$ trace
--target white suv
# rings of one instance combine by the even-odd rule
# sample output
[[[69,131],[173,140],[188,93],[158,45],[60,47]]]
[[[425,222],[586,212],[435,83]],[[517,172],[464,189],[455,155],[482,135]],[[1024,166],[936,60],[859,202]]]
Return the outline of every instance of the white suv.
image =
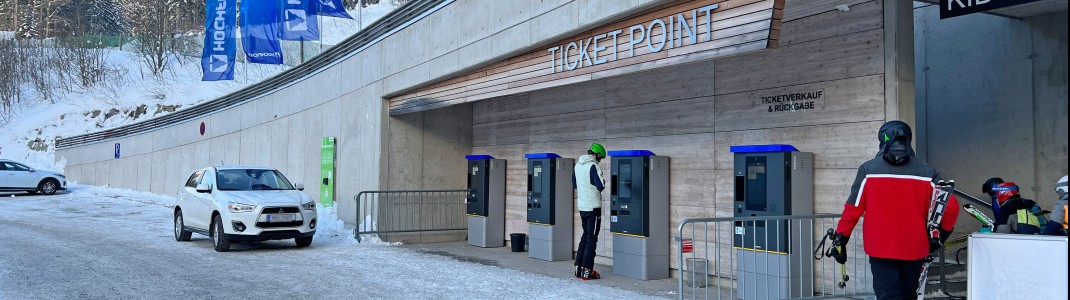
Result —
[[[180,188],[174,210],[174,233],[177,241],[189,241],[193,231],[211,237],[215,251],[223,252],[228,251],[232,242],[244,242],[287,239],[294,238],[298,247],[308,247],[312,242],[317,222],[316,203],[302,191],[304,187],[299,183],[292,185],[281,172],[268,168],[244,166],[217,166],[198,170],[189,177],[184,187]]]
[[[66,177],[60,173],[33,169],[23,164],[9,160],[0,160],[0,191],[4,191],[27,192],[31,194],[39,193],[49,195],[55,194],[57,191],[66,189],[67,185]]]

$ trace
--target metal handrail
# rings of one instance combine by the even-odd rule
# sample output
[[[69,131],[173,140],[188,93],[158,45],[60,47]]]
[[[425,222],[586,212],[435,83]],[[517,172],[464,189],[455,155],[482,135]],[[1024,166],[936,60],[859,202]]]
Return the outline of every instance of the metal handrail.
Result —
[[[308,61],[262,81],[226,95],[170,114],[135,123],[101,131],[64,138],[57,138],[55,145],[57,149],[62,149],[101,142],[122,137],[139,134],[167,127],[215,113],[240,104],[257,99],[298,82],[336,64],[421,18],[454,0],[420,0],[410,2],[386,15],[337,45],[326,50]]]
[[[735,217],[700,218],[689,218],[682,220],[680,225],[678,226],[678,230],[683,230],[685,225],[688,223],[701,222],[711,222],[750,221],[767,221],[790,220],[810,219],[821,218],[838,218],[842,216],[842,214],[816,214],[814,215],[802,215],[774,216]]]
[[[783,223],[787,228],[785,233],[777,229],[776,234],[792,234],[797,227],[798,233],[809,236],[819,233],[817,227],[824,227],[814,222],[820,221],[833,227],[837,220],[842,214],[815,214],[813,215],[765,216],[743,217],[691,218],[682,220],[679,225],[674,240],[677,246],[676,251],[678,268],[678,298],[683,300],[690,290],[690,297],[699,298],[703,297],[694,289],[701,288],[705,291],[705,299],[712,299],[711,290],[712,286],[706,286],[704,282],[700,283],[695,282],[698,276],[713,276],[709,270],[716,270],[715,280],[717,284],[715,298],[720,299],[723,295],[721,289],[723,280],[742,282],[746,286],[747,279],[743,277],[738,277],[734,279],[721,277],[723,254],[728,256],[730,261],[735,261],[734,252],[725,253],[719,249],[725,245],[721,238],[721,225],[726,225],[732,227],[742,226],[746,227],[755,226],[759,222],[767,225],[771,223],[778,224],[772,226],[778,228]],[[866,285],[860,285],[859,280],[865,280],[865,275],[850,282],[851,288],[843,293],[829,293],[825,286],[821,285],[823,295],[808,295],[805,291],[809,288],[798,286],[799,297],[814,299],[842,297],[859,297],[873,295]],[[791,256],[803,256],[795,258],[804,260],[813,259],[811,251],[817,242],[809,239],[809,244],[799,239],[800,244],[793,246],[792,242],[786,245],[792,254],[787,260],[788,265],[794,265]],[[688,265],[685,261],[690,260],[710,262],[709,254],[715,254],[718,267],[712,267],[708,265],[698,266],[696,262],[690,271],[685,270]],[[801,261],[796,261],[802,272],[815,272],[816,261],[809,263]],[[865,257],[859,252],[862,247],[858,246],[861,238],[857,238],[850,243],[854,245],[851,249],[854,257]],[[851,264],[853,272],[865,272],[868,268],[862,264],[862,260],[856,260]],[[685,260],[685,241],[691,243],[693,254]],[[728,288],[731,294],[727,296],[733,299],[744,296],[735,294],[738,289]],[[707,258],[701,259],[696,256],[701,245]],[[740,234],[737,230],[734,234],[729,231],[727,238],[734,240]],[[691,289],[685,289],[684,284],[685,278],[691,278]],[[810,292],[816,292],[818,287],[815,282],[811,282]],[[789,285],[787,294],[790,298],[795,289]],[[823,272],[814,273],[815,278],[819,275],[834,275]],[[769,246],[769,236],[765,235],[765,243]],[[752,250],[757,252],[770,251],[774,248],[766,248],[770,250]],[[688,231],[693,239],[686,239]],[[696,237],[703,236],[702,242]],[[730,269],[735,270],[734,262]],[[822,283],[830,278],[826,276]],[[711,245],[717,250],[710,250]],[[695,228],[699,223],[701,228]],[[730,245],[734,242],[729,241],[727,244]],[[697,270],[704,270],[701,274]],[[745,289],[738,292],[746,292]],[[767,226],[764,230],[769,230]],[[825,265],[821,265],[824,270]]]
[[[974,196],[962,191],[958,189],[954,189],[954,193],[972,202],[976,205],[979,205],[990,210],[994,209],[993,208],[992,204]]]
[[[354,234],[359,243],[362,239],[361,235],[368,234],[418,232],[453,231],[468,229],[464,217],[464,206],[467,202],[449,203],[455,193],[459,199],[465,199],[469,190],[443,190],[397,190],[363,191],[354,196],[358,224],[354,230]],[[442,222],[448,222],[447,226],[436,226],[436,220]],[[458,208],[460,205],[458,214],[451,214],[450,208]],[[382,224],[380,214],[387,216],[386,224]],[[384,206],[399,209],[396,211],[388,211]],[[401,197],[392,196],[383,198],[378,195],[401,195]],[[403,202],[399,204],[416,207],[399,207],[397,202]],[[369,206],[368,211],[364,211],[364,206]],[[361,213],[375,213],[367,216]],[[408,212],[409,219],[404,218]],[[395,214],[401,214],[396,217],[391,217]],[[369,195],[377,195],[372,199]],[[389,227],[384,230],[380,227]],[[423,220],[429,218],[430,222]],[[388,203],[380,203],[381,200]],[[396,226],[400,224],[408,226]],[[457,224],[464,226],[453,226]],[[448,201],[439,201],[444,199]]]

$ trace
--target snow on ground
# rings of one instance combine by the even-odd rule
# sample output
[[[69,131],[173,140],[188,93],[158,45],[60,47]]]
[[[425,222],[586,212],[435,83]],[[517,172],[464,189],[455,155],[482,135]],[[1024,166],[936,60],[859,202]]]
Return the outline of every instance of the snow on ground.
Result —
[[[568,276],[554,278],[498,267],[465,262],[394,246],[370,243],[356,243],[340,223],[323,222],[310,248],[295,249],[291,240],[234,245],[235,250],[227,253],[215,253],[208,238],[195,233],[192,242],[174,242],[171,222],[173,197],[118,189],[74,184],[66,193],[54,196],[0,197],[0,224],[5,224],[7,236],[0,244],[25,245],[20,247],[57,247],[55,256],[12,257],[22,251],[52,251],[48,249],[23,250],[5,247],[0,256],[0,296],[44,298],[78,295],[89,298],[103,292],[106,298],[160,299],[174,296],[204,298],[255,297],[270,291],[283,299],[293,293],[304,294],[303,298],[324,299],[340,298],[407,299],[445,298],[450,299],[578,299],[643,299],[647,296],[581,281]],[[245,290],[239,288],[251,284],[278,288]],[[82,270],[64,260],[76,264],[88,260],[89,270]],[[327,208],[319,212],[326,219],[334,210]],[[57,286],[47,282],[64,282]]]
[[[88,89],[76,89],[71,92],[56,90],[55,103],[41,102],[16,108],[13,116],[6,123],[0,122],[0,158],[16,160],[38,169],[62,172],[66,163],[62,161],[55,161],[54,141],[56,137],[67,137],[94,132],[142,121],[214,99],[270,77],[290,67],[280,65],[269,65],[236,63],[234,74],[235,80],[202,82],[199,57],[172,57],[169,63],[171,68],[158,78],[150,76],[138,53],[111,48],[107,50],[107,67],[118,70],[122,76],[96,87]],[[323,41],[324,45],[335,45],[393,10],[391,0],[382,2],[363,8],[363,26],[358,26],[358,10],[350,10],[353,20],[328,17],[320,18]],[[13,33],[0,31],[0,39],[9,38]],[[27,97],[32,98],[35,94],[32,88],[26,87]],[[130,50],[132,43],[123,49]],[[142,105],[144,112],[137,112]]]

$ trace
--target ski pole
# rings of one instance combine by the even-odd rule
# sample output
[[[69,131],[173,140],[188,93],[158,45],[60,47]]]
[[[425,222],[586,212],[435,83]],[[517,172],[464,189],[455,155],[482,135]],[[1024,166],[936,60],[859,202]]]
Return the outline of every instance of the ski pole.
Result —
[[[814,252],[814,256],[816,260],[820,260],[822,256],[827,257],[833,257],[835,253],[844,253],[843,245],[839,245],[839,240],[836,236],[834,229],[829,228]],[[846,282],[850,280],[848,274],[847,276],[846,263],[841,264],[841,281],[837,283],[837,286],[842,289],[846,289]],[[827,241],[832,241],[833,247],[825,247]]]
[[[846,264],[844,263],[845,264],[841,264],[841,273],[842,275],[841,280],[838,284],[838,287],[842,289],[846,289],[846,282],[849,281],[849,276],[847,275]],[[837,247],[837,251],[839,251],[842,253],[843,249],[841,244],[835,247]]]

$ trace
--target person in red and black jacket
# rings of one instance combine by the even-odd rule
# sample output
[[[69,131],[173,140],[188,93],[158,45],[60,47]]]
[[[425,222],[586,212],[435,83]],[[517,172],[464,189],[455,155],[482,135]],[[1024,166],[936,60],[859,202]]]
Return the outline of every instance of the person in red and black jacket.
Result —
[[[873,276],[873,287],[878,299],[917,299],[916,291],[925,258],[941,246],[931,244],[928,237],[927,218],[935,183],[940,176],[936,169],[916,157],[911,145],[912,134],[909,125],[900,121],[890,121],[881,126],[878,135],[880,150],[877,156],[860,166],[852,188],[852,193],[844,207],[843,215],[836,228],[837,244],[846,246],[853,230],[860,218],[865,217],[863,228],[865,253],[870,256]],[[958,215],[958,200],[952,195],[942,218],[941,231],[941,244],[950,236]],[[846,262],[846,250],[833,256],[841,264]]]

